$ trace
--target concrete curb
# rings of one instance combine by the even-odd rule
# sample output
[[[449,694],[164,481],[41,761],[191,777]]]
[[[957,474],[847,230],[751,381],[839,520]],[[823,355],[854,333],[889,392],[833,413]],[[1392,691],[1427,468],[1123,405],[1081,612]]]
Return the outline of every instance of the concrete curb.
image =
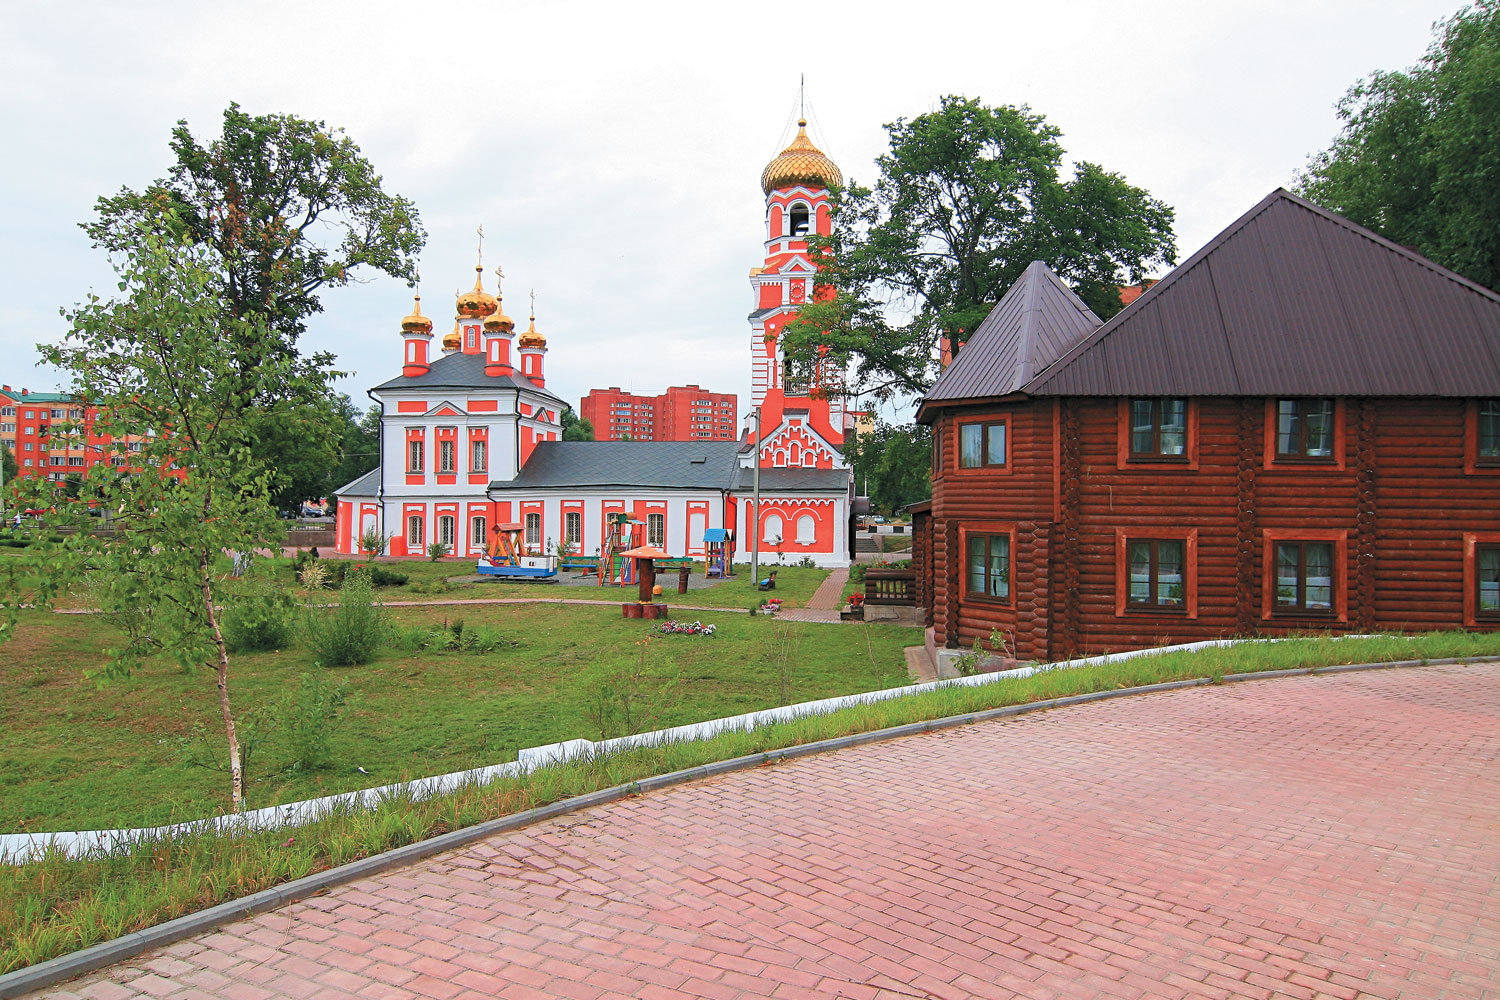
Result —
[[[906,724],[707,764],[594,792],[450,832],[276,886],[0,976],[0,1000],[7,1000],[96,970],[246,916],[257,914],[384,870],[405,865],[484,838],[635,795],[763,765],[900,738],[1077,705],[1215,684],[1213,678],[1197,678],[1109,691],[1101,691]],[[1224,675],[1220,681],[1227,683],[1390,669],[1500,662],[1498,656],[1339,665]]]

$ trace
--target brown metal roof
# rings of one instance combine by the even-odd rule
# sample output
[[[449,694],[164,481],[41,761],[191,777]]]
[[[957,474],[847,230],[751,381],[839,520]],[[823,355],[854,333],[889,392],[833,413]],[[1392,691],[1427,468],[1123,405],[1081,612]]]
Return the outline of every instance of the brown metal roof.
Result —
[[[922,402],[921,411],[941,402],[1003,396],[1018,391],[1040,371],[1099,326],[1101,321],[1044,262],[1034,261],[992,309],[950,366],[943,372]]]
[[[1249,395],[1477,396],[1500,394],[1500,296],[1318,206],[1278,189],[1127,307],[1020,389],[1031,395]]]

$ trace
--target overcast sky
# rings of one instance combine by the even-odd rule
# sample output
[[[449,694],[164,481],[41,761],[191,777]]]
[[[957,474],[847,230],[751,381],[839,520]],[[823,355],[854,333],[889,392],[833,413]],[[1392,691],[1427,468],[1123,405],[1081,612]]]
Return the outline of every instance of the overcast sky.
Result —
[[[0,165],[5,210],[0,232],[0,381],[41,391],[59,388],[57,373],[35,367],[35,344],[61,335],[58,307],[113,288],[109,268],[79,228],[98,196],[165,176],[170,129],[180,117],[205,141],[232,100],[251,113],[285,112],[343,127],[383,175],[385,188],[415,201],[430,236],[421,260],[424,304],[440,335],[451,327],[453,292],[472,286],[476,226],[485,225],[486,288],[504,265],[506,311],[524,322],[528,289],[535,288],[539,329],[549,337],[548,386],[573,403],[590,388],[617,385],[647,394],[690,381],[749,400],[748,270],[761,262],[764,206],[758,175],[793,135],[799,73],[805,73],[815,139],[849,177],[868,184],[887,139],[883,124],[931,110],[946,93],[1030,106],[1060,128],[1068,155],[1102,164],[1175,207],[1180,260],[1274,188],[1289,185],[1309,153],[1326,146],[1338,130],[1333,104],[1364,73],[1413,65],[1429,44],[1431,23],[1455,12],[1458,0],[1300,0],[1293,2],[814,3],[776,4],[551,2],[533,3],[27,3],[5,0],[7,59],[0,71],[0,116],[8,150]],[[400,318],[410,310],[410,290],[398,280],[367,273],[367,282],[323,295],[325,311],[311,320],[304,348],[333,351],[353,376],[339,386],[364,405],[364,390],[398,372]]]

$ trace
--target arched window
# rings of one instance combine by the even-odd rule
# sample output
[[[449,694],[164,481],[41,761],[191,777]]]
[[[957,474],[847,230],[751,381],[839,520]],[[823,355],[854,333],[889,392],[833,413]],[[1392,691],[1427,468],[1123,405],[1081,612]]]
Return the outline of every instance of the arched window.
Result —
[[[797,531],[796,540],[800,543],[813,543],[816,538],[816,527],[814,517],[809,513],[804,513],[797,518]]]
[[[779,544],[783,538],[784,522],[780,515],[772,513],[766,516],[764,523],[764,531],[763,542],[770,544]]]
[[[798,204],[791,207],[789,215],[790,224],[789,229],[789,235],[795,237],[807,235],[809,226],[809,210],[807,206],[802,204]]]

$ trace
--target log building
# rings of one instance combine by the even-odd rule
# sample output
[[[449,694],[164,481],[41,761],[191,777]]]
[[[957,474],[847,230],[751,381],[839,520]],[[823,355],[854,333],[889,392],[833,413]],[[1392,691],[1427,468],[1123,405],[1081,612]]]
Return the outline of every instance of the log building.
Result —
[[[1500,626],[1500,296],[1300,198],[1278,189],[1103,325],[1048,267],[1036,262],[1001,300],[921,403],[917,418],[934,429],[933,499],[914,508],[919,589],[939,646],[966,646],[1000,628],[1021,657],[1042,660],[1214,637]]]

